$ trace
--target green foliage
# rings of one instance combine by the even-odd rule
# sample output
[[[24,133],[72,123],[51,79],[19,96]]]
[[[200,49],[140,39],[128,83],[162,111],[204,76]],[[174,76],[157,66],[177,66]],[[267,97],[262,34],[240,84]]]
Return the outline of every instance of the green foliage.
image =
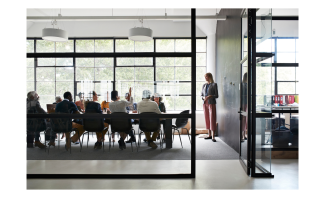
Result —
[[[116,52],[134,52],[134,41],[133,41],[126,39],[117,39],[115,40],[116,42]]]
[[[36,40],[36,52],[55,52],[55,42],[43,40]]]
[[[78,58],[74,59],[76,60],[76,67],[94,67],[95,63],[94,60],[96,59],[92,58]]]
[[[175,67],[175,80],[182,81],[191,81],[191,67]]]
[[[95,80],[97,81],[108,80],[112,81],[114,79],[113,76],[113,67],[107,67],[105,68],[95,68]]]
[[[295,83],[293,82],[279,82],[278,85],[278,94],[295,94]]]
[[[76,52],[94,52],[94,40],[76,40]]]
[[[134,79],[134,67],[120,67],[116,68],[116,81],[121,80],[126,80],[131,81],[129,80],[133,81]]]
[[[206,53],[197,53],[196,56],[196,66],[206,66]]]
[[[113,58],[95,58],[95,67],[113,67]]]
[[[154,68],[152,67],[135,67],[135,79],[136,81],[141,80],[148,80],[153,81],[154,79]]]
[[[26,52],[29,53],[34,53],[34,40],[27,40],[26,43]]]
[[[95,52],[113,52],[113,40],[95,40]]]
[[[26,68],[27,74],[27,79],[26,77],[27,81],[34,81],[34,68],[33,68],[29,67],[31,68]]]
[[[179,83],[179,94],[191,94],[191,83]]]
[[[34,67],[34,58],[28,58],[27,57],[26,62],[27,67]]]
[[[295,67],[278,67],[277,70],[277,80],[280,81],[295,81],[296,79],[295,74],[296,76],[295,71],[296,71]]]
[[[206,52],[206,39],[196,39],[196,52]]]
[[[69,40],[65,42],[55,42],[56,48],[56,52],[74,52],[74,40]]]
[[[154,40],[150,40],[152,41],[146,41],[142,42],[138,41],[135,41],[135,52],[153,52],[154,50]]]
[[[156,58],[156,66],[174,66],[175,64],[175,59],[173,58]]]
[[[27,93],[31,91],[35,91],[34,88],[34,82],[28,82],[27,80],[26,87],[27,91],[26,92],[26,96],[27,98]]]
[[[191,52],[191,39],[176,39],[175,44],[175,51],[178,52]]]
[[[77,81],[90,80],[94,80],[94,68],[76,68],[76,79]]]
[[[37,62],[38,66],[55,66],[55,58],[37,58]]]
[[[36,89],[37,93],[41,96],[42,95],[50,95],[54,96],[55,94],[55,82],[37,82],[36,85]]]
[[[176,57],[175,60],[175,66],[191,66],[191,58],[184,58]]]
[[[74,92],[74,83],[72,82],[56,82],[56,96],[61,96],[63,99],[63,94],[68,91],[72,93],[73,96]]]
[[[73,81],[74,79],[74,71],[73,67],[57,67],[56,70],[56,81]]]
[[[168,80],[172,80],[176,79],[174,77],[174,67],[156,67],[156,79],[159,81],[164,80],[162,81]]]
[[[153,58],[135,58],[135,65],[141,65],[139,66],[144,65],[149,66],[153,65]]]
[[[73,66],[73,58],[56,58],[56,66]]]
[[[196,70],[196,81],[205,81],[204,75],[208,72],[206,72],[206,67],[197,67]]]
[[[191,97],[189,96],[178,96],[180,97],[175,97],[175,110],[190,110],[191,108]]]
[[[39,81],[55,81],[55,68],[51,67],[49,68],[36,68],[36,80]]]
[[[133,58],[117,58],[117,66],[134,66],[135,59]]]
[[[175,48],[174,45],[174,41],[175,43],[174,39],[156,39],[156,52],[174,52]]]

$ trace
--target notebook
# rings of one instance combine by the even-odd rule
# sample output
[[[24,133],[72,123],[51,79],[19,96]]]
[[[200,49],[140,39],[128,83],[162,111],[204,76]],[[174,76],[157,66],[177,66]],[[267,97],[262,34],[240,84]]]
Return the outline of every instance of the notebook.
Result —
[[[56,104],[47,104],[47,112],[50,113],[55,112],[55,110]]]

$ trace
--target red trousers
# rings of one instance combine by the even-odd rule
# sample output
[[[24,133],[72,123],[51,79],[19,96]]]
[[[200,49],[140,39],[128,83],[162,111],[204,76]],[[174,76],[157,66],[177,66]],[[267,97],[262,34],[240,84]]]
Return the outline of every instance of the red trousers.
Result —
[[[216,129],[216,104],[208,104],[208,100],[207,99],[203,105],[203,109],[205,118],[206,128],[207,129],[215,131]]]

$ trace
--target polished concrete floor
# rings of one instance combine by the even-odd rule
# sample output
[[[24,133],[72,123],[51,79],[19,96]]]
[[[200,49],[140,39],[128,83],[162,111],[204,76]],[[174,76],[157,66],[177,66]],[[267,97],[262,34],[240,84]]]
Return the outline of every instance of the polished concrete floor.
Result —
[[[272,162],[272,173],[276,176],[273,178],[254,178],[247,176],[238,160],[196,160],[196,179],[27,179],[27,189],[129,189],[133,190],[160,189],[203,189],[207,190],[212,189],[289,189],[293,190],[298,189],[298,160],[288,159],[274,159]],[[99,170],[105,170],[106,172],[115,171],[127,173],[135,169],[134,165],[141,165],[145,167],[144,170],[150,173],[155,172],[165,173],[176,172],[187,172],[189,167],[187,160],[176,160],[172,162],[165,163],[158,160],[152,161],[144,161],[140,164],[136,161],[116,161],[109,164],[103,164],[104,162],[93,161],[87,163],[92,163],[92,168],[84,167],[86,162],[79,161],[80,164],[77,166],[78,161],[65,162],[63,167],[59,165],[59,161],[52,163],[39,160],[37,161],[28,161],[27,173],[32,173],[41,172],[45,170],[50,170],[54,173],[57,171],[63,173],[67,167],[75,167],[76,174],[81,170],[88,170],[89,173],[95,173]],[[32,165],[43,168],[35,170]],[[146,163],[151,163],[150,166]],[[183,164],[185,166],[179,167]],[[74,172],[69,171],[70,174]],[[83,168],[77,168],[81,166]],[[141,171],[140,169],[136,171]]]

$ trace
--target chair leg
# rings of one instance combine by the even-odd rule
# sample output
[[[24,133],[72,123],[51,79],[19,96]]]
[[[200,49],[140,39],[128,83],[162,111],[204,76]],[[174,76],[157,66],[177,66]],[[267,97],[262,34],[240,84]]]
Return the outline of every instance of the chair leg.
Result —
[[[87,144],[87,149],[88,147],[89,137],[89,133],[88,131],[88,135]]]
[[[175,130],[174,128],[173,137],[172,144],[174,140],[174,136]]]
[[[160,130],[160,143],[161,153],[162,151],[162,145],[163,147],[162,142],[162,138],[163,140],[162,134],[162,130]]]
[[[70,155],[71,153],[72,148],[71,145],[71,132],[69,133],[70,143]]]
[[[191,145],[191,141],[188,129],[187,128],[183,128],[186,129],[189,139]]]
[[[182,148],[183,148],[181,139],[180,132],[177,128],[177,132],[178,131],[181,144]]]
[[[59,136],[60,138],[60,131],[58,134],[58,139],[57,137],[58,143],[58,149],[60,149],[60,141]]]
[[[45,135],[46,137],[46,131],[44,131],[44,141],[45,149],[44,149],[46,153],[46,140]]]
[[[82,149],[82,145],[80,139],[79,131],[77,131],[78,135],[78,138],[80,146],[80,153]]]
[[[104,151],[104,135],[102,131],[103,143],[103,153]]]
[[[111,141],[111,135],[108,135],[109,143],[109,151],[110,153]],[[108,133],[109,133],[109,132],[108,131]]]

